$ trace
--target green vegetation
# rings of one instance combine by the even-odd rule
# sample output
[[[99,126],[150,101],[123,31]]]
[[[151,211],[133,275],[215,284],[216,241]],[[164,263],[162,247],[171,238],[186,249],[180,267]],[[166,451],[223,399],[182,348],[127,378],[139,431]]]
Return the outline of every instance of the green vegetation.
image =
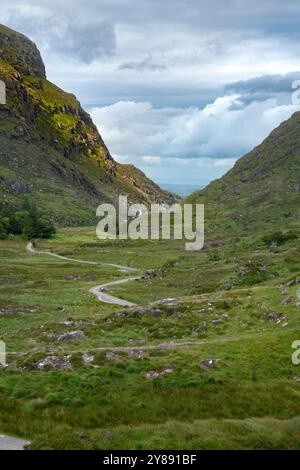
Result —
[[[11,30],[0,27],[0,44],[5,38],[4,59],[0,63],[0,76],[7,79],[9,95],[8,106],[0,109],[0,143],[2,147],[0,171],[1,202],[0,239],[12,234],[0,243],[0,337],[7,345],[7,367],[0,368],[0,432],[29,438],[32,449],[293,449],[300,447],[300,367],[292,363],[292,342],[299,340],[300,228],[299,200],[300,112],[276,129],[262,144],[240,160],[227,175],[187,199],[192,202],[204,202],[206,214],[206,242],[202,252],[184,251],[184,241],[98,241],[94,228],[61,228],[48,240],[39,240],[36,255],[29,244],[26,251],[23,237],[50,236],[53,231],[52,223],[41,214],[50,214],[52,220],[67,225],[88,223],[98,202],[115,200],[119,194],[129,194],[132,201],[170,200],[135,167],[118,165],[111,158],[93,124],[75,98],[46,81],[38,52]],[[140,279],[113,286],[113,295],[136,304],[134,309],[101,302],[90,292],[90,288],[133,275],[113,265],[135,267],[141,274]],[[37,197],[38,209],[25,204],[29,194]],[[27,60],[25,64],[20,54],[25,49]],[[14,59],[6,63],[10,53]],[[51,252],[64,258],[52,257]]]
[[[34,205],[29,205],[27,210],[23,210],[12,212],[7,208],[2,215],[0,211],[0,239],[6,239],[11,234],[18,235],[22,234],[24,239],[45,238],[49,238],[54,235],[56,230],[51,220],[45,214],[41,214]],[[28,204],[25,204],[26,207]]]
[[[99,302],[89,291],[91,287],[111,279],[124,278],[126,274],[108,266],[86,265],[55,259],[45,255],[31,256],[25,253],[24,241],[17,236],[1,243],[2,262],[0,319],[1,339],[5,340],[8,350],[8,368],[0,370],[1,431],[32,439],[32,448],[116,449],[121,448],[181,448],[192,449],[223,448],[300,448],[299,414],[299,382],[293,379],[300,375],[298,369],[291,361],[292,343],[299,335],[299,303],[296,296],[297,285],[289,282],[299,276],[300,249],[298,239],[292,238],[274,250],[263,242],[264,232],[245,235],[240,241],[210,248],[194,253],[185,252],[181,241],[162,242],[140,241],[100,241],[96,239],[94,229],[61,229],[51,240],[38,242],[38,249],[52,251],[71,258],[132,266],[147,274],[142,280],[114,287],[114,295],[144,306],[164,298],[176,298],[175,302],[158,306],[159,313],[132,313],[116,306]],[[70,362],[66,371],[50,365],[40,370],[37,365],[50,355]],[[84,333],[84,338],[71,341],[58,341],[59,336],[78,330]],[[204,366],[205,359],[220,359],[214,367]],[[299,237],[300,231],[298,221],[290,229]],[[164,343],[188,343],[168,348]],[[157,378],[146,378],[151,370],[158,374]],[[277,288],[281,285],[287,286],[285,295]],[[156,348],[139,351],[140,346],[151,346]],[[110,350],[123,345],[129,350]],[[92,357],[92,362],[85,362],[85,354]],[[286,304],[281,303],[287,297],[291,298]]]
[[[53,223],[65,226],[95,224],[95,214],[97,206],[102,202],[115,202],[120,194],[127,195],[132,202],[173,202],[173,196],[163,191],[134,166],[117,164],[111,156],[89,115],[83,110],[75,96],[62,90],[47,80],[44,66],[39,52],[34,44],[24,36],[0,24],[0,47],[1,51],[0,70],[0,79],[6,83],[7,105],[0,105],[0,204],[12,206],[14,212],[21,210],[22,202],[28,198],[38,201],[38,209],[49,216]],[[1,221],[0,235],[6,231]]]

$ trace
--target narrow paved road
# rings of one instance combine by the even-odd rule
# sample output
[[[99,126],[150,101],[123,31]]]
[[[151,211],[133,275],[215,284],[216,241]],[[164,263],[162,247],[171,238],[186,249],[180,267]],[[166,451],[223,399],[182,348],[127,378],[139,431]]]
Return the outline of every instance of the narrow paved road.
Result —
[[[29,242],[26,247],[27,252],[31,254],[38,254],[50,256],[58,259],[83,264],[95,265],[99,265],[113,267],[123,272],[135,272],[139,271],[137,269],[110,263],[102,263],[90,261],[80,260],[72,258],[70,258],[47,251],[43,251],[35,249],[33,246],[32,242]]]
[[[2,435],[0,435],[0,450],[23,450],[25,446],[31,444],[29,443],[31,442],[20,439],[8,436]]]
[[[102,285],[98,285],[92,288],[91,288],[89,292],[97,296],[98,300],[107,303],[121,306],[128,307],[134,306],[134,304],[125,300],[115,297],[104,292],[104,288],[114,285],[127,283],[127,282],[139,279],[142,277],[140,276],[134,277],[117,280]],[[107,266],[113,267],[123,272],[137,272],[137,269],[119,265],[107,263],[100,263],[75,259],[62,256],[48,251],[44,251],[36,250],[33,246],[32,242],[29,242],[26,247],[27,252],[31,254],[41,254],[51,256],[60,259],[83,264],[87,264]]]
[[[132,303],[122,299],[117,298],[104,292],[103,289],[110,286],[128,283],[130,281],[141,279],[141,275],[137,277],[132,277],[119,280],[116,280],[105,284],[96,286],[90,289],[89,293],[90,292],[97,296],[98,299],[103,302],[122,306],[126,307],[130,307],[136,305]]]

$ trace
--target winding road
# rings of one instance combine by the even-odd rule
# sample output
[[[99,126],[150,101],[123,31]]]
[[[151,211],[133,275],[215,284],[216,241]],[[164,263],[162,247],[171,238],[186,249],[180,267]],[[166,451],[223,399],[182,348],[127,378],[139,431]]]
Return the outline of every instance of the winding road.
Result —
[[[103,302],[122,306],[127,307],[131,307],[136,305],[132,303],[122,299],[115,297],[104,292],[103,289],[104,289],[110,286],[128,283],[128,282],[136,280],[141,279],[141,275],[137,277],[132,277],[119,280],[116,280],[105,284],[96,286],[90,289],[89,292],[92,293],[97,296],[98,299]]]
[[[135,272],[139,271],[137,269],[110,263],[102,263],[90,261],[76,259],[67,257],[53,253],[49,251],[43,251],[35,249],[32,242],[29,242],[26,247],[26,251],[31,254],[38,254],[50,256],[58,259],[76,263],[94,265],[99,265],[113,267],[123,272]]]
[[[128,283],[126,282],[137,280],[141,278],[141,276],[134,277],[130,277],[123,279],[117,280],[101,285],[96,286],[90,289],[90,292],[96,296],[101,301],[106,303],[118,305],[126,307],[134,306],[134,304],[122,299],[115,297],[104,292],[103,290],[108,287],[114,285]],[[57,259],[64,260],[71,262],[83,264],[108,266],[113,267],[123,272],[138,272],[137,269],[110,263],[101,263],[70,258],[47,251],[43,251],[35,249],[32,242],[29,242],[26,247],[26,251],[30,254],[35,255],[45,255],[53,257]],[[0,450],[23,450],[25,446],[29,445],[31,442],[3,435],[0,434]]]
[[[93,294],[101,301],[107,303],[121,306],[126,307],[130,307],[135,305],[135,304],[108,294],[104,290],[108,287],[115,285],[128,283],[128,282],[136,280],[141,279],[142,276],[138,276],[134,277],[126,278],[99,285],[91,288],[89,292]],[[37,254],[50,256],[62,260],[83,264],[95,265],[99,265],[113,267],[123,272],[138,272],[137,269],[110,263],[101,263],[90,261],[81,260],[70,258],[47,251],[43,251],[35,249],[32,242],[29,242],[26,247],[26,251],[31,254],[35,255]]]
[[[143,350],[183,348],[206,344],[223,343],[249,338],[254,338],[264,334],[264,331],[254,332],[254,333],[242,336],[224,337],[220,339],[193,341],[178,342],[174,341],[153,345],[127,346],[102,347],[92,349],[95,351],[120,351]],[[142,276],[135,276],[117,280],[104,284],[92,287],[89,292],[93,294],[101,301],[106,303],[129,307],[135,305],[123,299],[120,299],[104,292],[105,288],[115,285],[124,284],[136,280],[141,279]],[[29,242],[26,247],[27,252],[34,255],[38,254],[51,256],[59,259],[77,263],[95,265],[111,266],[124,272],[135,272],[139,271],[136,269],[108,263],[102,263],[80,260],[66,257],[47,251],[36,250],[31,242]],[[0,450],[23,450],[25,446],[30,444],[30,442],[4,435],[0,435]],[[298,299],[300,300],[300,287],[296,294]],[[278,333],[276,332],[272,332],[271,334]],[[13,355],[18,353],[10,353]],[[75,352],[82,352],[81,350]]]

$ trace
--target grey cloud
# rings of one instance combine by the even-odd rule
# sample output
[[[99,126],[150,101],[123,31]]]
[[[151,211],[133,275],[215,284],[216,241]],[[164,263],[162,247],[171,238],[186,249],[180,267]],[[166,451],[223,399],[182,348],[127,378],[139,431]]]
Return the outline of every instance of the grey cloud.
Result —
[[[281,105],[284,104],[290,104],[293,91],[292,84],[295,80],[300,80],[300,72],[293,72],[283,75],[266,75],[247,80],[244,80],[228,84],[224,86],[224,93],[236,93],[240,94],[240,102],[245,106],[255,101],[265,101],[269,99],[276,99],[277,103]]]
[[[263,0],[253,0],[249,1],[241,0],[214,0],[213,2],[205,0],[149,0],[145,1],[129,0],[91,0],[87,1],[77,0],[53,0],[47,3],[47,8],[66,15],[75,10],[82,17],[92,19],[100,12],[102,16],[110,21],[117,21],[137,26],[141,25],[157,23],[158,27],[172,23],[183,27],[188,26],[197,30],[220,29],[250,29],[260,27],[269,33],[273,31],[277,34],[283,31],[299,30],[298,24],[300,5],[298,0]],[[31,5],[39,7],[46,3],[41,0],[15,0],[14,5]],[[2,0],[4,4],[10,5],[11,0]]]
[[[149,54],[145,59],[139,62],[130,62],[121,64],[118,68],[118,70],[123,70],[127,69],[130,70],[134,70],[140,72],[150,71],[151,72],[167,70],[167,66],[160,64],[153,63],[153,59],[151,54]]]
[[[69,23],[66,29],[62,34],[61,40],[52,45],[53,49],[64,54],[69,55],[74,58],[75,57],[86,63],[90,63],[95,60],[113,54],[116,47],[116,40],[113,26],[109,23],[100,21],[100,22],[89,24]]]
[[[266,75],[247,80],[238,81],[238,82],[231,83],[225,86],[225,90],[230,92],[245,93],[284,93],[292,90],[291,86],[293,81],[300,79],[300,72],[292,72],[287,74],[281,75]]]
[[[22,32],[38,43],[49,47],[52,52],[86,63],[90,63],[95,60],[114,54],[116,47],[116,39],[113,25],[109,22],[100,20],[88,22],[84,21],[82,23],[79,17],[63,16],[49,13],[43,14],[39,13],[25,14],[13,8],[9,13],[8,25]]]

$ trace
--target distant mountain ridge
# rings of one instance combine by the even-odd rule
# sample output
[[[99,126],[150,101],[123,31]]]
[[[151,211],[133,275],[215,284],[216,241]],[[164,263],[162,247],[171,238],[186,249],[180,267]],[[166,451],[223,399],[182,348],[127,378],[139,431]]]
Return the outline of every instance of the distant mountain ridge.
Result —
[[[1,206],[9,205],[18,209],[23,199],[28,197],[35,199],[40,208],[50,214],[53,220],[61,224],[84,224],[94,221],[96,206],[102,202],[116,202],[120,194],[127,195],[130,201],[148,203],[156,202],[165,203],[174,201],[174,196],[160,188],[132,165],[122,165],[114,161],[91,118],[82,108],[75,96],[65,92],[47,80],[45,69],[40,53],[34,43],[24,36],[0,24],[0,79],[6,84],[7,104],[0,106],[0,186]]]

